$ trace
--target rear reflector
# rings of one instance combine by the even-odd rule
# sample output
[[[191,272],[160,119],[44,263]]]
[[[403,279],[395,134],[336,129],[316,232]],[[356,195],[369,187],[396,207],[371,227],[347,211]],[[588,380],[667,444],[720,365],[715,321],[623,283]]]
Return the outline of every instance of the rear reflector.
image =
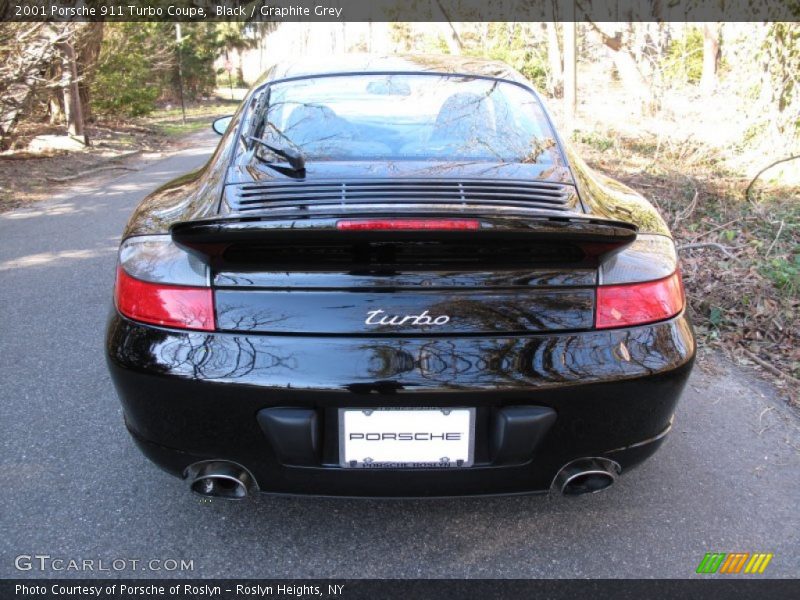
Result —
[[[115,291],[115,303],[120,313],[131,319],[161,326],[208,331],[213,331],[215,327],[213,305],[213,291],[209,288],[201,288],[145,282],[128,275],[123,268],[118,267]]]
[[[342,230],[458,230],[476,230],[480,228],[479,220],[463,219],[366,219],[364,220],[339,220],[336,224],[337,229]]]
[[[680,273],[677,271],[670,276],[662,279],[640,283],[621,285],[603,286],[597,287],[597,313],[596,328],[600,329],[631,326],[664,320],[678,314],[684,307],[684,292]]]

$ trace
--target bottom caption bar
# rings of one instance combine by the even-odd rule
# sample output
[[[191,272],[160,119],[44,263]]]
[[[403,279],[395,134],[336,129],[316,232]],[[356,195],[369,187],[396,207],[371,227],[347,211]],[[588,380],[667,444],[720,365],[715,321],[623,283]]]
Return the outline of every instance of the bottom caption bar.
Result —
[[[453,598],[467,600],[548,598],[590,598],[639,599],[643,597],[676,598],[701,597],[705,600],[719,598],[731,599],[750,598],[758,594],[771,599],[800,598],[800,580],[744,580],[722,579],[652,580],[469,580],[427,579],[269,580],[97,580],[83,579],[61,580],[8,580],[0,580],[0,596],[3,600],[28,598],[62,600],[107,599],[207,599],[224,600],[250,598],[381,600],[388,599]]]

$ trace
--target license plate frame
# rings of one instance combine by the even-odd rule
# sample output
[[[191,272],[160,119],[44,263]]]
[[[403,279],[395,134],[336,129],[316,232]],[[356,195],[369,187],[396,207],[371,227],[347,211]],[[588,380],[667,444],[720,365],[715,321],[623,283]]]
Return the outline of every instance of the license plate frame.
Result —
[[[338,408],[339,463],[342,468],[353,469],[457,469],[468,468],[474,465],[476,407],[375,407],[371,408]],[[365,419],[378,414],[378,419],[370,421],[370,427],[374,432],[362,434],[366,436],[380,434],[381,439],[346,439],[348,426],[364,425]],[[391,435],[386,429],[403,429],[392,433],[396,436],[402,434],[413,434],[415,439],[384,439],[384,434]],[[454,433],[466,434],[466,438],[452,439]],[[359,461],[358,457],[365,453],[366,444],[370,444],[369,451]],[[436,438],[419,440],[420,434]],[[448,435],[448,439],[438,439],[439,435]],[[428,441],[427,450],[419,446]],[[447,426],[449,430],[441,430],[441,426]],[[377,458],[373,459],[368,454],[375,454]],[[409,424],[417,428],[409,430]],[[360,433],[350,430],[355,436]],[[402,451],[407,451],[406,456],[402,456]],[[393,454],[396,458],[386,458]]]

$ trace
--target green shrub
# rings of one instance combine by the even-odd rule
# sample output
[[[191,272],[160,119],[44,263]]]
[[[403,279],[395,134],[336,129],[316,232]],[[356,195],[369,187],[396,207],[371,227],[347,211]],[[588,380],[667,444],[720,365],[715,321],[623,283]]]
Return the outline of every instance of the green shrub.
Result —
[[[221,47],[213,23],[184,23],[182,29],[182,39],[179,49],[176,42],[175,25],[171,23],[114,23],[107,25],[95,78],[91,89],[92,105],[97,113],[121,116],[142,116],[154,111],[158,100],[178,101],[180,91],[178,60],[179,55],[183,79],[183,94],[188,101],[210,94],[216,84],[216,73],[212,65]]]
[[[208,95],[213,91],[216,84],[216,75],[213,65],[222,45],[218,40],[214,23],[186,23],[183,27],[183,38],[181,44],[181,62],[184,81],[184,93],[187,99],[195,99]],[[177,68],[173,68],[171,74],[170,83],[174,92],[178,89],[179,83]]]
[[[492,23],[489,27],[488,39],[491,45],[486,46],[486,40],[475,41],[479,46],[475,48],[469,48],[464,52],[469,55],[482,56],[502,61],[514,68],[530,81],[541,91],[545,89],[547,85],[549,70],[546,60],[546,56],[536,52],[536,47],[531,39],[526,36],[524,30],[519,24],[499,23]]]
[[[776,288],[792,296],[800,293],[800,253],[794,255],[790,260],[783,257],[774,258],[761,268],[762,273],[772,281]]]
[[[160,85],[152,64],[152,44],[150,28],[146,24],[130,23],[119,23],[107,28],[98,66],[91,90],[91,99],[94,112],[119,116],[141,116],[152,112],[156,107],[156,101],[160,94]]]
[[[615,143],[613,139],[601,133],[594,131],[585,132],[580,130],[575,130],[572,136],[574,140],[592,147],[601,152],[604,152],[614,147]]]
[[[687,30],[682,37],[672,40],[669,45],[663,66],[664,74],[667,80],[676,80],[695,84],[701,81],[703,66],[703,52],[704,38],[701,29],[693,27]]]

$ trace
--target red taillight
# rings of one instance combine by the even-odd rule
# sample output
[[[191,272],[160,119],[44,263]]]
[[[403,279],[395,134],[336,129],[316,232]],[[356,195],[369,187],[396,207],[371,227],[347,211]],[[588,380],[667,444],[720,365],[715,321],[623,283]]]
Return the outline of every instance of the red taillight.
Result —
[[[167,285],[142,281],[127,274],[123,268],[118,267],[115,291],[115,303],[120,313],[134,320],[170,327],[208,331],[213,331],[215,327],[213,304],[213,291],[209,288]]]
[[[366,219],[362,220],[339,220],[336,224],[338,230],[477,230],[480,226],[479,221],[470,219]]]
[[[658,280],[641,283],[597,287],[597,318],[596,325],[597,329],[620,327],[649,323],[669,318],[679,313],[684,307],[684,292],[680,273],[676,271],[671,276]]]

